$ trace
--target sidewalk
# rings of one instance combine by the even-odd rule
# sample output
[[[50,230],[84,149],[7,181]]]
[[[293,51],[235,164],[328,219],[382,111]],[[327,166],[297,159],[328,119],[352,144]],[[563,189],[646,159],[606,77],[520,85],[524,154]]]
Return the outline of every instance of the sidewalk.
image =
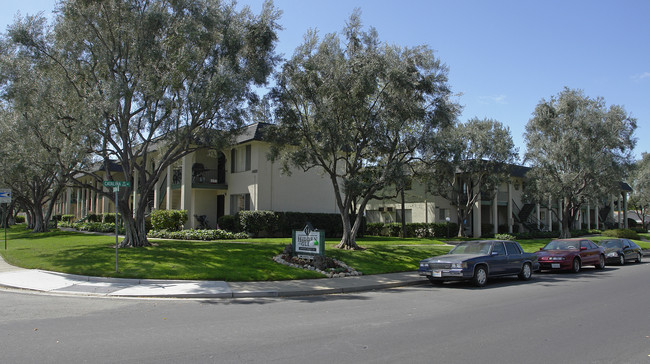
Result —
[[[92,277],[75,275],[32,269],[24,269],[10,265],[0,258],[0,287],[8,287],[55,294],[112,297],[148,297],[171,298],[236,298],[259,297],[285,297],[357,292],[429,283],[415,272],[409,272],[338,278],[331,278],[285,281],[249,282],[201,281],[131,279]]]

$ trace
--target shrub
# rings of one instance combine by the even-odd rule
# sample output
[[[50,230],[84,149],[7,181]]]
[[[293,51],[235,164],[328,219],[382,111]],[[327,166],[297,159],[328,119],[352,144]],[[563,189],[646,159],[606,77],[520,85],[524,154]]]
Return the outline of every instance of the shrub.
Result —
[[[84,219],[85,221],[90,222],[102,222],[102,216],[101,214],[89,213]]]
[[[73,223],[69,226],[81,231],[99,232],[106,233],[115,233],[115,223],[87,222],[81,222],[79,223]],[[118,227],[118,234],[124,234],[125,230],[123,226]]]
[[[606,230],[602,232],[603,237],[604,236],[630,239],[639,240],[639,236],[637,232],[630,229],[614,229],[610,230]]]
[[[269,235],[276,230],[278,218],[273,211],[263,211],[260,210],[256,211],[240,211],[239,216],[240,223],[242,230],[254,236],[260,236],[260,233],[264,232]]]
[[[241,229],[239,225],[239,222],[238,215],[225,215],[220,217],[219,217],[217,223],[218,221],[219,228],[224,230],[233,232],[237,232],[241,231]]]
[[[448,223],[406,223],[406,237],[431,238],[445,238],[449,235],[451,237],[455,236],[458,230],[458,224],[454,223],[446,224]],[[381,223],[371,223],[367,225],[367,234],[375,236],[380,236],[399,237],[402,229],[401,223],[391,223],[387,224]]]
[[[106,213],[102,214],[102,221],[105,223],[115,223],[115,213]],[[121,222],[122,221],[121,216],[122,215],[118,213],[118,218]]]
[[[75,218],[75,215],[67,214],[61,216],[61,221],[72,223],[70,222],[74,222]]]
[[[201,240],[208,241],[212,240],[239,239],[244,239],[248,237],[246,233],[232,233],[221,229],[213,230],[190,230],[173,231],[161,230],[152,230],[146,235],[150,238],[160,238],[184,240]]]
[[[515,238],[513,235],[507,234],[496,234],[495,237],[495,239],[500,240],[515,240]]]
[[[152,230],[157,230],[178,231],[183,229],[183,227],[187,221],[188,217],[186,210],[154,210],[151,214],[151,222]]]
[[[15,217],[15,222],[16,224],[25,223],[26,219],[25,216],[21,215],[19,215]]]

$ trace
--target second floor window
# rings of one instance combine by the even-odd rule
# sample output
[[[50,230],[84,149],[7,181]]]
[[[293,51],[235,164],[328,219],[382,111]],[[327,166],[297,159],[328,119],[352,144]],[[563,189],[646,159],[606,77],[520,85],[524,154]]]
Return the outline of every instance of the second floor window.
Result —
[[[243,147],[237,147],[231,149],[230,161],[231,167],[231,173],[235,173],[239,172],[250,171],[251,169],[252,149],[250,144]]]

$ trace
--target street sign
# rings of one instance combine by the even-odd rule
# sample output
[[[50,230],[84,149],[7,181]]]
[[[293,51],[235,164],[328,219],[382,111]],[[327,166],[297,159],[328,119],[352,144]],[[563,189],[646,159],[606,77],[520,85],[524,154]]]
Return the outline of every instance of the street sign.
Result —
[[[0,189],[0,203],[11,203],[12,198],[11,189]]]
[[[131,186],[131,182],[129,181],[103,181],[103,186],[106,187],[129,187]]]

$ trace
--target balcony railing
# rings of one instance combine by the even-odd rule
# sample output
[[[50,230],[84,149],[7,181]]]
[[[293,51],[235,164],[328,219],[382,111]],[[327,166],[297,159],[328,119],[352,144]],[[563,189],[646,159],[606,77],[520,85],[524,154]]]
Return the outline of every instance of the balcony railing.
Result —
[[[193,171],[191,179],[193,189],[194,188],[225,189],[227,188],[224,170],[221,174],[217,169],[203,169]],[[182,181],[182,168],[177,168],[173,170],[172,177],[172,188],[177,189],[181,187]]]

